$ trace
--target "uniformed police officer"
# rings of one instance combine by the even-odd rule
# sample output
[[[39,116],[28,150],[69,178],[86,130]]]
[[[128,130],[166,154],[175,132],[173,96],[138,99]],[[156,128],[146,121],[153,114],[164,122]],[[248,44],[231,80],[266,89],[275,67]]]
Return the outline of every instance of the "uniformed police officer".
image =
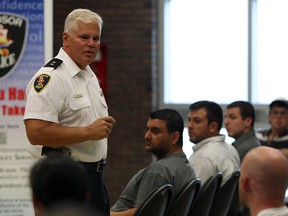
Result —
[[[103,94],[95,75],[89,66],[95,59],[100,46],[100,40],[102,25],[102,19],[98,14],[86,9],[75,9],[66,18],[62,36],[63,46],[56,57],[49,62],[36,73],[27,86],[27,101],[24,118],[27,136],[30,142],[34,146],[41,146],[41,154],[46,156],[50,152],[58,152],[66,155],[82,163],[88,171],[90,176],[93,193],[91,200],[93,206],[97,208],[99,215],[109,215],[109,200],[106,188],[103,182],[103,177],[102,173],[107,153],[107,139],[115,123],[115,119],[108,115],[108,108]]]

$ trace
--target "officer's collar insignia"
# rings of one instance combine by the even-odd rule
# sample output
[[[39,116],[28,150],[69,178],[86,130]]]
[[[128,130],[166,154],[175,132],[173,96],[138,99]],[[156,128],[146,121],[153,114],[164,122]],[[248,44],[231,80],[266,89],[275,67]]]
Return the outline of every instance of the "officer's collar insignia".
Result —
[[[42,74],[38,76],[37,76],[34,82],[34,87],[35,91],[39,93],[46,87],[50,80],[50,76],[46,74]]]
[[[57,58],[54,58],[48,62],[44,67],[51,67],[55,69],[60,65],[63,61]]]

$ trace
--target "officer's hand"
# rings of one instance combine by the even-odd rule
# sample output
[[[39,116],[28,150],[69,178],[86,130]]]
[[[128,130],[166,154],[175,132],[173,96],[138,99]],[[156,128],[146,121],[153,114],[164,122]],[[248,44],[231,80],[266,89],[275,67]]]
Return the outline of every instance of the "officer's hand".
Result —
[[[98,119],[92,123],[92,124],[87,127],[86,127],[88,134],[90,140],[99,140],[105,138],[107,138],[111,132],[113,127],[116,122],[116,121],[113,117],[109,116],[107,116]]]

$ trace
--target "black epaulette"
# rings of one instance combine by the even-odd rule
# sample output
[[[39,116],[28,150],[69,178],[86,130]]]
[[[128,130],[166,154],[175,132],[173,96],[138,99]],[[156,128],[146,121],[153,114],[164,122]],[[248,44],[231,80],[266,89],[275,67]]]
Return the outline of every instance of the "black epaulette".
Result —
[[[48,62],[44,67],[51,67],[55,69],[60,65],[63,61],[57,58],[54,58]]]

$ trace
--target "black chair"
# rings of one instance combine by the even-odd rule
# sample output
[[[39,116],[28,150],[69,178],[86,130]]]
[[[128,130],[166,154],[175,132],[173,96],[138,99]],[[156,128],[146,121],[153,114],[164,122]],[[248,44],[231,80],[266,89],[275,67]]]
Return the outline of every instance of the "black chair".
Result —
[[[176,199],[172,204],[168,212],[167,216],[187,216],[190,209],[193,204],[196,200],[199,194],[201,183],[200,179],[195,179],[191,181],[185,186]]]
[[[199,196],[196,201],[195,203],[190,210],[188,216],[208,216],[210,211],[211,205],[212,207],[213,200],[219,188],[220,188],[223,177],[223,173],[219,172],[204,183],[205,184],[201,187]]]
[[[231,176],[223,186],[222,185],[216,194],[210,210],[209,216],[226,216],[230,208],[236,189],[238,185],[238,182],[240,174],[240,170],[236,170]]]
[[[171,204],[173,196],[173,189],[172,185],[168,184],[165,184],[151,193],[143,203],[136,211],[134,215],[135,216],[164,216]]]
[[[238,178],[238,183],[232,199],[232,201],[229,210],[227,214],[229,216],[238,216],[236,215],[246,216],[244,215],[250,216],[249,210],[248,208],[243,206],[240,202],[239,195],[239,180]]]

